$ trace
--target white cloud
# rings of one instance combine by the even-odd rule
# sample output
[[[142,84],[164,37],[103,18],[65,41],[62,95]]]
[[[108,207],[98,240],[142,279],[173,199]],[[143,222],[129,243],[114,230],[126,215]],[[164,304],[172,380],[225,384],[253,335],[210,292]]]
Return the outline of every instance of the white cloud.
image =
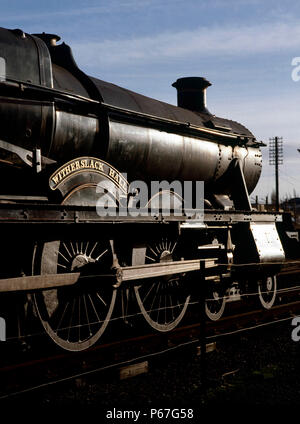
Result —
[[[283,137],[285,143],[296,152],[295,146],[300,148],[299,102],[300,88],[300,83],[294,83],[295,91],[288,90],[285,94],[274,91],[273,95],[261,96],[257,98],[246,98],[242,96],[232,99],[222,98],[216,94],[213,102],[208,101],[208,109],[216,115],[239,121],[252,131],[258,139],[268,142],[269,137],[278,136]],[[293,154],[288,153],[289,160]],[[299,166],[300,164],[300,154],[299,156]],[[208,98],[209,100],[209,93],[207,93]]]
[[[154,7],[163,7],[159,0],[112,0],[108,1],[99,2],[99,5],[93,6],[76,7],[74,6],[59,10],[55,10],[50,6],[48,10],[41,8],[43,10],[39,12],[24,12],[25,9],[18,11],[12,14],[6,13],[2,11],[1,18],[1,22],[8,22],[17,20],[20,21],[37,21],[41,19],[58,18],[68,17],[67,18],[98,15],[100,16],[125,12],[133,11],[145,8]],[[168,0],[174,3],[174,1],[180,2],[181,0]],[[36,10],[40,9],[37,5]]]
[[[173,59],[187,58],[194,56],[239,55],[240,57],[254,53],[279,52],[288,49],[299,49],[300,41],[300,21],[293,21],[288,24],[284,23],[272,23],[249,26],[225,27],[202,27],[188,31],[164,32],[152,36],[134,37],[126,39],[95,41],[83,40],[73,44],[73,48],[81,63],[92,66],[100,62],[107,66],[120,64],[125,65],[134,63],[141,64]]]
[[[1,21],[4,22],[17,19],[22,20],[30,20],[34,21],[36,19],[54,17],[60,17],[65,16],[69,17],[74,16],[87,15],[97,13],[108,13],[115,10],[118,7],[124,6],[128,7],[132,2],[135,3],[135,1],[126,0],[122,1],[118,4],[114,1],[109,2],[103,5],[95,6],[92,7],[68,8],[64,10],[43,9],[43,11],[37,12],[25,12],[21,9],[13,14],[6,13],[2,13]]]

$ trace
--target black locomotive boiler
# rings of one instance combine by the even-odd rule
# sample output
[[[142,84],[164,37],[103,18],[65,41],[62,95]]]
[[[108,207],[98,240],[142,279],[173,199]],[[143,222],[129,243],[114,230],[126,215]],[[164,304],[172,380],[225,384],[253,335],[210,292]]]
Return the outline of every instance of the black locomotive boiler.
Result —
[[[250,131],[237,122],[217,117],[207,110],[205,98],[209,82],[201,77],[180,78],[172,85],[177,89],[178,106],[167,104],[86,75],[77,67],[70,48],[58,36],[44,33],[31,35],[19,30],[0,29],[0,224],[3,230],[2,235],[0,281],[0,316],[15,310],[8,305],[17,303],[22,322],[31,311],[57,345],[69,350],[84,350],[100,339],[114,313],[119,295],[119,310],[125,321],[133,302],[149,324],[158,331],[170,331],[182,320],[193,296],[193,285],[197,285],[197,272],[201,262],[205,264],[205,280],[207,284],[206,313],[214,321],[222,316],[226,302],[248,291],[257,292],[263,308],[271,308],[276,298],[276,274],[285,258],[284,243],[287,238],[282,226],[282,214],[253,211],[249,197],[259,179],[262,166],[261,144]],[[186,213],[183,194],[171,188],[174,182],[204,181],[204,210],[193,209],[193,216]],[[171,184],[143,201],[137,190],[130,190],[131,184],[138,180],[150,187],[153,180]],[[121,206],[138,207],[142,210],[155,209],[155,213],[125,216],[117,213]],[[96,211],[98,206],[115,209],[116,213],[103,216]],[[168,214],[163,214],[166,198],[171,208]],[[195,196],[198,185],[194,185],[192,190]]]

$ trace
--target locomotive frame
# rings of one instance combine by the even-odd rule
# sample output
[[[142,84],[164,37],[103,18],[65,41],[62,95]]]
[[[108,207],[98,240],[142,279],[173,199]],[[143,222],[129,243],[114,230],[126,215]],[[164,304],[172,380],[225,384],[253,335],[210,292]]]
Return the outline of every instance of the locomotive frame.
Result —
[[[244,280],[246,270],[248,274],[248,283],[252,280],[251,291],[255,286],[260,287],[264,279],[277,273],[280,265],[274,262],[256,263],[240,269],[232,260],[230,246],[219,243],[202,245],[201,253],[203,257],[195,257],[195,249],[183,249],[188,258],[176,260],[162,257],[157,260],[138,265],[134,264],[134,255],[140,255],[151,240],[159,240],[163,252],[170,252],[168,239],[183,238],[190,244],[196,233],[217,234],[227,234],[237,225],[249,228],[249,224],[260,225],[273,225],[282,223],[282,214],[259,212],[205,211],[204,221],[200,223],[184,216],[163,216],[160,212],[157,216],[123,217],[118,216],[100,217],[93,207],[67,205],[23,204],[1,204],[1,224],[8,229],[12,228],[11,234],[17,226],[25,241],[19,245],[19,254],[15,250],[14,265],[14,275],[23,275],[0,279],[0,293],[13,296],[18,293],[27,293],[31,295],[24,303],[34,303],[38,310],[37,314],[51,338],[62,348],[75,351],[86,349],[99,339],[109,322],[117,296],[125,288],[133,288],[141,311],[148,323],[157,331],[170,331],[181,321],[188,306],[192,291],[190,277],[198,279],[196,271],[200,271],[201,262],[205,262],[205,278],[208,284],[206,308],[207,315],[211,320],[219,319],[223,314],[226,301],[230,301],[230,296],[225,297],[234,282]],[[105,317],[101,320],[104,324],[87,336],[82,332],[72,336],[57,337],[56,332],[42,315],[39,307],[38,300],[58,292],[67,291],[67,298],[78,299],[78,305],[82,302],[82,312],[87,318],[73,317],[80,321],[83,328],[88,325],[90,312],[84,310],[84,298],[96,293],[106,301],[102,294],[103,286],[105,294],[109,301]],[[190,292],[182,297],[182,293],[175,290],[167,291],[170,300],[160,301],[163,319],[154,318],[151,314],[155,308],[146,309],[139,291],[141,287],[149,288],[149,282],[156,287],[162,281],[169,285],[170,277],[184,277],[186,286]],[[50,253],[54,242],[56,251],[58,240],[64,245],[72,240],[74,252],[71,253],[73,265],[69,267],[69,272],[54,273],[53,264],[47,265],[48,258],[38,268],[30,267],[32,251],[35,255],[46,247]],[[88,238],[93,248],[92,240],[98,239],[96,234],[101,234],[101,238],[109,242],[111,250],[110,262],[102,269],[87,263],[79,264],[86,246],[78,246],[87,238],[87,234],[94,234]],[[273,284],[260,296],[262,305],[268,309],[273,305],[276,288]],[[7,269],[11,271],[11,259],[3,257]],[[90,298],[88,309],[94,309],[94,300]],[[241,293],[249,288],[240,286]],[[181,307],[176,314],[176,306],[181,303]],[[17,265],[15,258],[23,258]],[[11,255],[11,249],[7,249],[7,256]],[[65,253],[73,247],[65,247]],[[132,234],[141,234],[134,239]],[[132,243],[123,242],[131,238]],[[78,323],[74,327],[82,328]],[[197,287],[197,280],[192,282]],[[25,258],[23,252],[28,252]],[[76,259],[79,263],[74,266]]]
[[[5,124],[0,129],[0,180],[3,184],[0,199],[0,226],[6,230],[1,249],[0,306],[9,310],[5,300],[14,303],[20,294],[24,311],[33,309],[47,334],[62,348],[75,351],[87,349],[102,336],[111,318],[118,293],[125,294],[127,304],[133,292],[141,313],[151,327],[158,331],[171,331],[182,319],[191,301],[192,286],[197,286],[196,275],[204,262],[207,285],[206,314],[212,321],[221,317],[231,292],[244,293],[256,287],[262,307],[271,308],[276,298],[276,275],[285,259],[288,247],[292,242],[286,233],[282,213],[259,212],[252,209],[249,196],[260,176],[262,159],[259,147],[264,144],[257,141],[251,132],[239,123],[216,117],[208,112],[205,105],[205,90],[211,84],[203,78],[182,78],[173,84],[178,90],[179,107],[168,105],[85,75],[76,65],[69,47],[65,44],[57,45],[59,37],[49,34],[29,35],[20,30],[0,30],[0,101],[0,114]],[[156,214],[98,216],[96,207],[97,197],[110,192],[112,204],[129,206],[138,198],[137,193],[130,192],[123,171],[128,174],[129,183],[138,178],[149,184],[153,179],[205,181],[204,210],[195,210],[188,216],[182,212],[180,197],[170,190],[167,196],[173,206],[166,216],[160,192],[141,206],[146,209],[158,201]]]

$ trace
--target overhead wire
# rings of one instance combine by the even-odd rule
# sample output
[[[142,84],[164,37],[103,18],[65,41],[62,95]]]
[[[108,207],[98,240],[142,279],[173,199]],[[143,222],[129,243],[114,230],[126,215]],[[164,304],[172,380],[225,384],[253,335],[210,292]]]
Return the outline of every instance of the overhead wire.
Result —
[[[0,400],[6,399],[20,395],[23,395],[30,392],[48,387],[54,385],[64,383],[75,379],[84,377],[111,369],[117,368],[126,365],[132,364],[142,360],[161,355],[177,350],[184,347],[200,343],[200,337],[186,342],[183,342],[175,346],[172,346],[162,350],[133,358],[128,360],[118,362],[118,363],[111,364],[94,369],[74,374],[70,376],[65,377],[48,382],[44,383],[25,389],[15,392],[3,395],[0,396]],[[212,336],[206,336],[204,340],[209,340],[232,335],[237,334],[243,332],[254,330],[258,328],[280,323],[287,321],[291,319],[291,317],[287,317],[279,320],[277,319],[270,322],[258,324],[254,326],[238,329],[228,332],[224,333],[216,334]]]

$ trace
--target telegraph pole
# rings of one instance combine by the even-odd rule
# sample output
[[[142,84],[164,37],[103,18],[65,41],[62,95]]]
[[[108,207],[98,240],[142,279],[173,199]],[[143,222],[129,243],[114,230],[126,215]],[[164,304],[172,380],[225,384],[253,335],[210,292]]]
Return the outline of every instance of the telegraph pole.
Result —
[[[270,143],[269,144],[269,164],[271,165],[275,165],[275,197],[276,195],[275,206],[277,212],[279,209],[279,165],[283,164],[283,144],[282,137],[275,137],[269,139]]]

